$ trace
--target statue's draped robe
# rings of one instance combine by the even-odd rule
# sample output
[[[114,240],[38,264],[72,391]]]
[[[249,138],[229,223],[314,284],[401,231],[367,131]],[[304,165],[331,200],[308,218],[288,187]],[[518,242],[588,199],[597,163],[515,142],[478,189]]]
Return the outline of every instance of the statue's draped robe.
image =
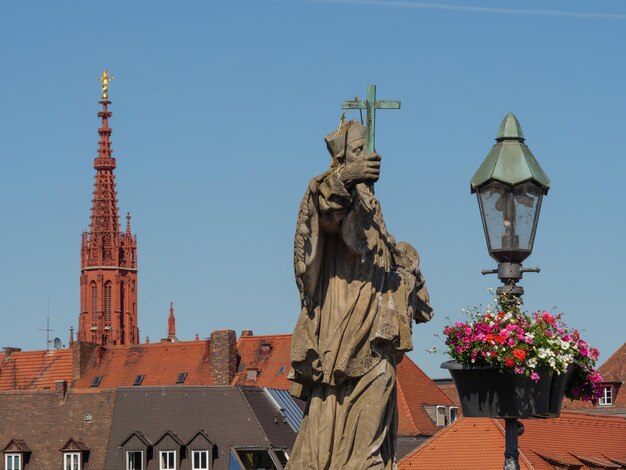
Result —
[[[416,260],[412,269],[384,225],[379,203],[368,186],[361,183],[348,192],[335,171],[330,170],[311,181],[300,208],[295,243],[295,260],[296,280],[301,293],[302,309],[292,339],[292,367],[289,378],[294,381],[292,393],[308,399],[308,406],[287,468],[291,470],[392,469],[395,451],[395,435],[397,426],[395,364],[404,352],[412,349],[411,336],[411,318],[424,321],[430,318],[427,295]]]

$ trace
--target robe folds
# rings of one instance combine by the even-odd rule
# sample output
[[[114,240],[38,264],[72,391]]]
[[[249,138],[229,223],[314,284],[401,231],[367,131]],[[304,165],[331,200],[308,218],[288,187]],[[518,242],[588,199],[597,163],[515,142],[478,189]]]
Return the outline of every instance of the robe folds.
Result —
[[[379,203],[370,187],[359,183],[349,191],[342,183],[337,172],[332,169],[311,180],[300,207],[294,249],[296,281],[300,291],[302,308],[292,338],[290,381],[294,381],[290,393],[308,400],[306,413],[287,468],[291,470],[393,469],[397,421],[395,377],[395,365],[405,352],[412,349],[411,321],[428,321],[432,314],[416,251],[407,243],[397,243],[387,231]]]

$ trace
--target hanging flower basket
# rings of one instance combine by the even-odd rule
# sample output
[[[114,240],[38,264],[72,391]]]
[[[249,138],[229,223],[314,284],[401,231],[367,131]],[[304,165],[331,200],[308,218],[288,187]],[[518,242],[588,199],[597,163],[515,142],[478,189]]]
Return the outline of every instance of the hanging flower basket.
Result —
[[[536,418],[559,417],[566,384],[574,367],[569,367],[565,374],[557,374],[548,370],[540,371],[538,381],[524,375],[511,374],[501,372],[498,366],[469,366],[453,361],[448,361],[443,363],[441,367],[449,370],[458,392],[464,417],[517,418]]]
[[[466,312],[470,317],[469,321],[463,322],[458,321],[444,328],[445,342],[452,360],[443,363],[442,367],[450,371],[459,395],[464,416],[472,417],[516,418],[559,417],[563,396],[596,403],[602,392],[602,378],[594,369],[599,352],[582,340],[578,331],[569,329],[560,316],[546,311],[529,314],[521,312],[519,300],[513,303],[509,297],[496,298],[494,310],[489,305],[484,313],[475,308]]]

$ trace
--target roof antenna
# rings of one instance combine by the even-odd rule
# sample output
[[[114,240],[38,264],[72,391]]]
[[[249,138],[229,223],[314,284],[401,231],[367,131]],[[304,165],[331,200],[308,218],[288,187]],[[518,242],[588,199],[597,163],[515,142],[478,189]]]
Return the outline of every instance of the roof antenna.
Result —
[[[51,321],[50,313],[50,284],[48,284],[47,295],[47,306],[46,329],[37,329],[40,331],[46,331],[46,350],[50,350],[50,345],[56,341],[50,339],[50,333],[55,330],[50,329],[50,319]]]

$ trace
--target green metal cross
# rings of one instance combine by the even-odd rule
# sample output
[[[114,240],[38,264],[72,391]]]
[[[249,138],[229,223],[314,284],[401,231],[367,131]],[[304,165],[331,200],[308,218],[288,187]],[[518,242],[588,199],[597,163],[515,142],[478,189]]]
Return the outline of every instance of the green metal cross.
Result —
[[[376,85],[370,84],[368,87],[366,100],[344,100],[342,107],[344,109],[366,109],[367,113],[366,118],[366,153],[374,153],[375,144],[375,119],[376,109],[400,109],[400,101],[376,100]]]

